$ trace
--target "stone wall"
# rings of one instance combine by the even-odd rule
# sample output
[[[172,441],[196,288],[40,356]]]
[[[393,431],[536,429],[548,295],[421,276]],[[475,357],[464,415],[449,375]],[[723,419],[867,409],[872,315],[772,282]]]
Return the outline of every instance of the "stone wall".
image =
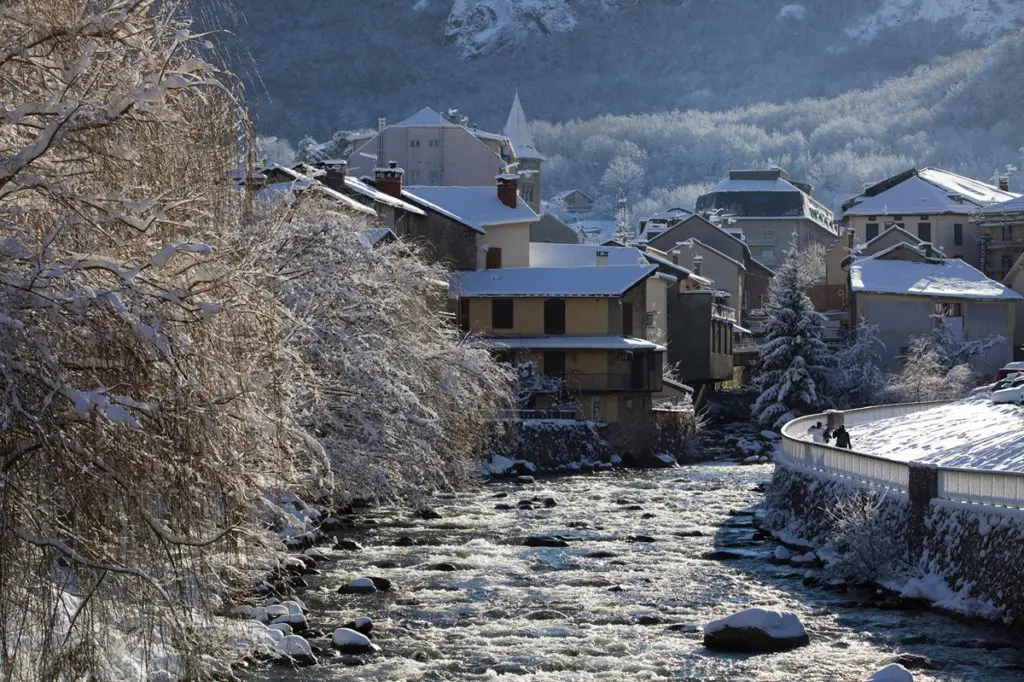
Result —
[[[898,554],[887,559],[889,571],[885,585],[903,589],[904,596],[932,601],[937,607],[964,614],[1003,621],[1019,630],[1024,629],[1024,582],[1021,578],[1021,568],[1024,564],[1024,511],[927,499],[935,492],[926,467],[912,467],[910,495],[859,486],[843,479],[813,476],[779,464],[768,490],[764,526],[784,542],[801,541],[820,550],[833,537],[839,517],[834,513],[845,501],[871,499],[879,517],[874,535],[878,544],[898,547]]]

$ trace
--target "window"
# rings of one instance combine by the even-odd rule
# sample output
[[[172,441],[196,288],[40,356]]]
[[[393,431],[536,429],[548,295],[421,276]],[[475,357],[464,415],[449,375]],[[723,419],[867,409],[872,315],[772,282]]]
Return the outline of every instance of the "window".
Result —
[[[633,318],[633,306],[631,302],[623,302],[621,307],[622,315],[622,335],[628,337],[632,337],[634,333]]]
[[[555,352],[544,352],[543,356],[544,370],[544,374],[548,376],[564,377],[566,372],[566,357],[565,352],[559,351]]]
[[[963,246],[963,225],[958,223],[954,225],[954,246]]]
[[[441,180],[440,172],[436,170],[432,170],[429,172],[430,184],[435,185],[440,184],[440,178]]]
[[[866,240],[870,241],[878,236],[879,230],[879,224],[876,222],[870,222],[866,224]]]
[[[774,243],[775,239],[775,231],[772,229],[761,229],[761,238],[765,243],[769,242]]]
[[[1009,242],[1013,240],[1013,225],[1004,225],[1002,228],[1002,241]]]
[[[513,299],[503,298],[492,299],[492,328],[497,329],[512,329],[514,326],[514,303]]]
[[[412,138],[414,139],[410,139],[410,147],[412,148],[416,148],[420,147],[420,140],[418,139]]]
[[[894,221],[899,222],[903,220],[903,216],[901,215],[894,215],[892,217]]]
[[[485,269],[498,269],[502,267],[501,248],[497,247],[488,247],[486,254]]]
[[[431,147],[438,147],[439,145],[439,140],[435,139],[430,139],[428,142],[428,146]]]
[[[560,335],[565,334],[566,330],[565,317],[565,303],[564,299],[556,298],[545,300],[544,307],[544,333],[547,335]]]
[[[1013,257],[1008,254],[1003,254],[1001,258],[1001,265],[1004,275],[1008,273],[1012,269],[1013,265]]]
[[[459,299],[458,324],[462,332],[468,333],[470,330],[470,300],[466,298]]]
[[[933,314],[940,317],[962,317],[961,304],[959,303],[937,302],[933,304]]]
[[[418,184],[420,177],[420,170],[411,170],[409,176],[410,184]]]
[[[926,242],[931,242],[931,222],[920,222],[917,227],[919,239]]]
[[[868,216],[867,220],[868,219],[870,221],[876,221],[878,217],[874,216]]]
[[[925,215],[922,215],[918,218],[922,221],[927,221],[929,220],[929,216]]]

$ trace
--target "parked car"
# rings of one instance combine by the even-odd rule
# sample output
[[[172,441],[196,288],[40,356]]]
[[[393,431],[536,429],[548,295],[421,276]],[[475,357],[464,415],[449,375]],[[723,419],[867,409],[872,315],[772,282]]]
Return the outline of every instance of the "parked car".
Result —
[[[1012,362],[998,370],[995,379],[998,381],[1013,373],[1024,373],[1024,362]]]
[[[1024,397],[1024,376],[1018,375],[1012,376],[1009,381],[1004,380],[993,385],[993,389],[990,394],[990,398],[993,403],[1014,403],[1021,402]]]

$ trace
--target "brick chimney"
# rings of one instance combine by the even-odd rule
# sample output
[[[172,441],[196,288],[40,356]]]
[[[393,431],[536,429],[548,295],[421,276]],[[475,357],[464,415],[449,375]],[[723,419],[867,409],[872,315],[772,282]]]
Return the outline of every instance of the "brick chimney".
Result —
[[[519,175],[514,173],[499,174],[495,177],[497,184],[497,195],[499,200],[505,205],[513,209],[517,208],[518,200],[518,185]]]
[[[344,188],[347,171],[347,161],[338,159],[331,159],[323,162],[322,166],[325,172],[322,178],[322,183],[334,190],[339,191]]]
[[[608,262],[609,252],[606,250],[598,250],[596,253],[596,266],[607,266]]]
[[[999,189],[1005,192],[1009,192],[1009,177],[1005,175],[1000,175],[997,180]]]
[[[402,181],[404,173],[403,169],[398,167],[397,162],[391,160],[386,168],[379,167],[374,169],[374,183],[376,188],[382,192],[396,198],[401,198],[402,194]]]
[[[696,275],[701,276],[703,257],[699,255],[693,255],[693,271]]]

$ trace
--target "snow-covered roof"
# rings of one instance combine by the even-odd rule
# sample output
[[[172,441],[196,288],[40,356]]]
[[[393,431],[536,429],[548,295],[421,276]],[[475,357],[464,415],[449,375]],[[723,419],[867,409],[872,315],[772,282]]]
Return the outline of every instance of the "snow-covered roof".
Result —
[[[638,249],[630,247],[609,247],[587,244],[565,244],[530,242],[529,260],[531,267],[584,267],[597,265],[597,253],[606,253],[608,259],[606,265],[610,266],[631,265],[642,265],[648,263],[643,255]]]
[[[524,159],[536,159],[543,160],[544,158],[535,147],[529,130],[529,126],[519,98],[518,91],[516,91],[514,98],[503,132],[511,141],[517,156]]]
[[[409,186],[403,190],[402,197],[427,209],[436,211],[481,233],[486,233],[486,227],[516,223],[530,223],[537,220],[538,216],[528,204],[520,198],[516,208],[510,208],[498,198],[496,188],[492,186],[460,187],[455,186]]]
[[[613,336],[543,336],[539,337],[491,337],[472,341],[474,345],[490,348],[504,348],[558,350],[651,350],[665,352],[665,347],[647,340],[629,337]]]
[[[745,266],[740,262],[694,237],[692,237],[680,242],[676,245],[684,245],[692,248],[696,247],[700,249],[704,249],[736,265],[741,269],[745,270]]]
[[[595,266],[588,267],[548,267],[504,268],[473,271],[464,271],[453,273],[450,291],[453,297],[618,297],[656,271],[656,267],[652,265]]]
[[[859,247],[861,250],[871,248],[884,238],[893,234],[904,236],[904,242],[913,245],[920,244],[922,240],[906,230],[895,225],[878,233],[879,234]]]
[[[578,193],[592,202],[594,199],[581,190],[577,189],[570,189],[568,190],[564,190],[551,197],[551,201],[563,201],[573,194]]]
[[[734,179],[728,178],[721,181],[708,190],[707,194],[719,192],[740,192],[763,191],[788,192],[800,192],[801,190],[789,182],[781,178],[759,180],[743,179]]]
[[[658,222],[665,222],[681,220],[693,215],[693,211],[681,208],[675,207],[663,211],[652,214],[645,219],[649,224],[651,221]]]
[[[980,209],[980,213],[987,216],[997,216],[1007,214],[1024,213],[1024,196],[998,203],[989,205]]]
[[[397,235],[389,228],[368,228],[360,231],[360,237],[366,241],[370,246],[375,246],[389,237],[397,240]]]
[[[711,286],[712,280],[703,277],[692,272],[689,268],[675,263],[663,253],[649,247],[642,253],[648,262],[669,268],[677,272],[682,278],[694,280],[705,286]]]
[[[279,197],[284,193],[298,190],[317,191],[332,199],[336,200],[352,210],[377,217],[377,213],[374,209],[330,188],[311,177],[280,164],[275,164],[268,165],[262,172],[276,171],[292,178],[292,182],[284,183],[274,183],[284,187],[276,187],[272,185],[257,192],[257,197],[273,200]]]
[[[379,203],[394,207],[417,215],[426,216],[425,211],[410,203],[402,200],[380,191],[373,187],[357,179],[350,176],[345,176],[345,183],[346,188]]]
[[[850,281],[854,292],[881,293],[944,298],[995,300],[999,299],[1012,300],[1021,299],[1021,296],[959,259],[947,259],[923,261],[891,260],[881,259],[885,251],[873,256],[859,258],[850,265]]]
[[[397,123],[389,124],[389,127],[431,127],[435,126],[446,127],[463,127],[448,120],[438,112],[434,110],[430,107],[426,106],[411,116]]]
[[[985,206],[1018,198],[1017,194],[1004,191],[995,186],[940,169],[927,168],[908,171],[875,185],[853,200],[855,202],[845,210],[844,215],[867,216],[904,215],[909,216],[951,213],[965,214]],[[890,181],[895,184],[887,186]]]

